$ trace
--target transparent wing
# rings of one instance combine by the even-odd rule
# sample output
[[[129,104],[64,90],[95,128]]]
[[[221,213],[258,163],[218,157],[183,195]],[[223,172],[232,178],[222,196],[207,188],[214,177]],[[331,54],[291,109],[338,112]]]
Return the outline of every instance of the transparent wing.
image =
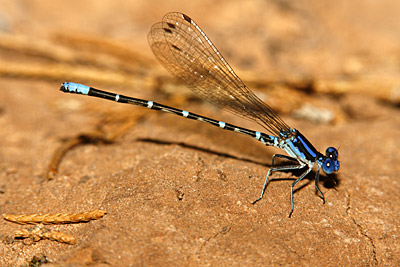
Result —
[[[193,91],[201,97],[213,104],[221,108],[225,109],[238,115],[257,122],[268,131],[277,135],[282,131],[287,131],[291,129],[273,110],[256,96],[240,79],[210,40],[197,24],[189,17],[181,13],[172,12],[164,16],[162,21],[153,25],[148,35],[148,41],[153,52],[157,58],[166,69],[175,75]]]

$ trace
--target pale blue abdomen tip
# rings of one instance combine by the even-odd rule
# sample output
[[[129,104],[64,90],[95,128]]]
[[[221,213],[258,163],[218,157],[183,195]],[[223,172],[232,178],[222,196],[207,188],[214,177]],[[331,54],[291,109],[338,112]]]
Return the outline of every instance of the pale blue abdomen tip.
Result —
[[[76,83],[68,82],[64,82],[63,87],[64,85],[65,90],[72,93],[81,94],[87,95],[90,89],[90,87],[88,86]]]

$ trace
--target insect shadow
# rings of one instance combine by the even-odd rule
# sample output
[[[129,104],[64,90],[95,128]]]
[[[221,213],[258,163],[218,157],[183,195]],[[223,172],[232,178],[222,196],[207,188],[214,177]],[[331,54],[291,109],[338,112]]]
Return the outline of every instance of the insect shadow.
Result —
[[[236,156],[226,153],[200,147],[194,145],[181,142],[166,141],[157,139],[145,138],[139,138],[135,141],[142,142],[151,143],[161,145],[177,145],[186,148],[195,150],[210,154],[212,154],[227,158],[238,160],[255,164],[270,168],[273,167],[271,163],[266,163],[254,160],[244,157],[240,157]],[[338,178],[336,173],[333,173],[328,176],[320,174],[319,178],[325,188],[332,189],[332,188],[336,189],[340,182]],[[312,170],[305,178],[307,182],[295,188],[294,193],[302,189],[308,185],[313,182],[316,176],[316,171]],[[304,171],[304,168],[300,169],[290,170],[283,170],[278,172],[291,173],[298,178]],[[295,178],[271,178],[269,182],[284,181],[294,181],[297,179]],[[281,161],[274,165],[274,167],[279,166],[285,166],[287,163],[287,161]]]

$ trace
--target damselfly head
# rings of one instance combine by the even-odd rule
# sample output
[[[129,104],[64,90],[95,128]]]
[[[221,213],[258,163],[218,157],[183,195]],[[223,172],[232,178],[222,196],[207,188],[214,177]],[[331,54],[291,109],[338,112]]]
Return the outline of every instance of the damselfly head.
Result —
[[[323,171],[328,174],[330,174],[339,170],[340,168],[340,163],[338,160],[338,152],[336,148],[332,147],[328,147],[326,150],[325,157],[322,167]]]

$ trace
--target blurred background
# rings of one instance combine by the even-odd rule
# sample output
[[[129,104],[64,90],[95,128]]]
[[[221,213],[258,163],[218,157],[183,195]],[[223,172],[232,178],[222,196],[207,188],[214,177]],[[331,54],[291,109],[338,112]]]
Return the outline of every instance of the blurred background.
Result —
[[[244,80],[258,83],[275,81],[304,82],[315,90],[340,92],[349,90],[362,91],[396,102],[400,99],[393,86],[398,85],[400,29],[398,21],[399,3],[393,0],[375,1],[299,1],[278,0],[274,1],[106,1],[22,1],[3,0],[0,4],[0,19],[1,39],[0,49],[1,63],[0,75],[22,79],[57,80],[76,79],[93,83],[107,83],[127,87],[138,74],[144,79],[148,77],[153,69],[158,67],[147,44],[147,34],[152,24],[160,20],[167,12],[178,11],[188,14],[201,26]]]
[[[155,265],[169,261],[176,265],[184,257],[184,263],[226,265],[230,260],[251,265],[298,263],[299,254],[310,265],[378,265],[382,263],[395,266],[399,263],[398,229],[399,223],[399,159],[400,49],[400,0],[341,0],[335,1],[305,0],[188,1],[120,0],[1,0],[0,5],[0,213],[35,213],[94,208],[105,204],[97,200],[111,196],[107,207],[127,216],[110,214],[105,228],[97,234],[90,231],[95,224],[68,229],[80,236],[92,235],[94,240],[86,240],[63,255],[65,248],[49,243],[29,247],[4,241],[0,246],[7,256],[0,261],[4,265],[24,264],[36,253],[45,253],[58,261],[98,263],[96,256],[106,254],[105,262],[128,264],[135,261]],[[292,126],[300,129],[323,152],[327,146],[339,147],[341,167],[338,191],[323,188],[335,204],[322,207],[336,209],[334,215],[323,210],[312,194],[313,186],[308,186],[303,199],[303,211],[295,214],[305,222],[300,228],[295,221],[286,220],[288,208],[288,184],[274,185],[283,192],[269,198],[268,209],[249,206],[243,209],[231,205],[257,196],[266,171],[263,165],[270,162],[272,151],[250,143],[247,139],[209,127],[112,103],[63,94],[58,91],[61,82],[71,81],[136,97],[153,100],[251,128],[259,127],[205,104],[163,69],[152,54],[147,42],[147,35],[152,25],[172,10],[187,14],[203,29],[243,81],[263,100],[273,107]],[[175,212],[176,203],[160,197],[171,183],[184,188],[188,198],[191,191],[212,193],[227,192],[224,196],[212,195],[196,208],[196,215],[190,216],[191,204],[181,211]],[[144,189],[158,205],[147,207],[147,203],[123,209],[121,202],[129,192],[118,194],[122,188],[136,188],[135,179],[114,178],[131,173],[137,169]],[[232,231],[224,237],[226,241],[204,249],[206,237],[201,230],[225,226],[225,211],[217,210],[222,202],[232,209]],[[195,183],[186,186],[189,177],[194,177],[189,167],[202,169],[204,177],[228,177],[230,186],[216,183],[208,189]],[[104,147],[90,146],[74,151],[68,159],[63,158],[70,149],[82,143],[113,142],[124,134],[128,135],[123,146]],[[152,138],[171,145],[164,151],[163,145],[131,141],[141,138]],[[170,224],[188,222],[177,227],[177,236],[164,235]],[[202,148],[237,157],[234,163],[216,153],[203,153]],[[180,155],[165,162],[153,160],[164,153]],[[165,169],[165,188],[152,187]],[[198,145],[202,149],[185,149],[172,142]],[[13,231],[13,227],[2,223],[0,230],[6,236]],[[42,181],[55,178],[61,162],[63,177],[47,183]],[[106,245],[115,233],[118,238],[110,249]],[[179,171],[174,163],[187,161],[187,166]],[[256,179],[235,180],[231,177],[247,176]],[[88,181],[95,183],[90,188],[80,187]],[[130,221],[133,207],[139,215]],[[336,227],[327,226],[323,232],[313,232],[328,224]],[[135,236],[130,232],[132,224],[136,226]],[[172,212],[164,217],[167,204]],[[88,249],[93,257],[85,262]],[[214,163],[228,175],[213,168]],[[325,213],[327,222],[318,221]],[[201,155],[205,162],[192,155]],[[184,220],[178,214],[187,214]],[[196,256],[187,256],[196,250]]]

